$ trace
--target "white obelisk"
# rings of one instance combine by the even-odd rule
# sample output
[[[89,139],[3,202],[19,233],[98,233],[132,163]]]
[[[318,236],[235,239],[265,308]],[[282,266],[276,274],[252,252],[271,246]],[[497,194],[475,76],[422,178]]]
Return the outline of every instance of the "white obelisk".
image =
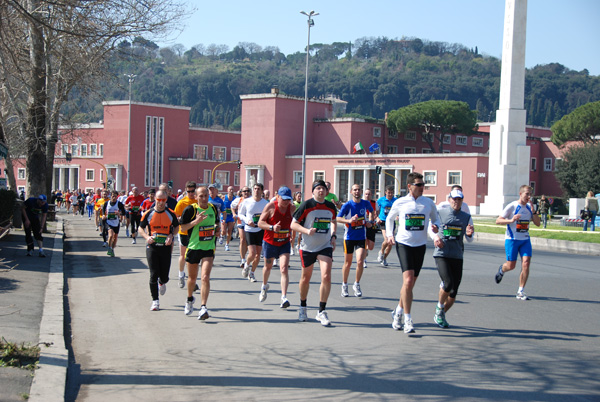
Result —
[[[499,107],[496,114],[496,122],[490,129],[489,163],[488,176],[488,194],[480,207],[480,215],[499,215],[504,206],[518,198],[519,187],[524,184],[529,185],[529,177],[530,149],[526,144],[526,111],[524,107],[525,63],[527,6],[527,0],[505,0],[505,12]]]

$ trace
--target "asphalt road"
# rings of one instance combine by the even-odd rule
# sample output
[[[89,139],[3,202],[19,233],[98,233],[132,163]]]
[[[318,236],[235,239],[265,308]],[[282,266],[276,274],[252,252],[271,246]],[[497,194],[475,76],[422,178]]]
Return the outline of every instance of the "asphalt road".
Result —
[[[289,298],[292,305],[288,310],[279,309],[279,272],[271,273],[269,297],[261,304],[258,299],[262,274],[257,270],[257,284],[241,278],[236,240],[230,253],[218,246],[208,306],[212,318],[198,322],[196,313],[186,317],[183,312],[186,295],[176,284],[178,251],[174,253],[167,293],[161,297],[161,312],[151,312],[144,244],[133,245],[122,237],[115,258],[109,258],[88,218],[65,217],[65,245],[64,268],[68,283],[68,327],[72,353],[67,382],[67,400],[89,401],[296,400],[318,399],[337,400],[360,398],[367,400],[446,401],[518,400],[539,401],[600,401],[600,341],[598,284],[600,277],[598,258],[535,249],[527,292],[533,300],[517,301],[518,272],[507,273],[499,286],[493,276],[504,258],[503,243],[475,243],[466,245],[464,276],[455,307],[446,315],[451,327],[443,330],[432,323],[440,280],[429,245],[424,267],[415,288],[413,310],[416,333],[412,337],[391,328],[391,312],[398,300],[402,277],[396,255],[391,255],[387,269],[375,263],[375,251],[368,257],[369,265],[362,279],[363,298],[340,296],[342,252],[341,239],[334,254],[333,285],[327,308],[333,326],[326,328],[314,320],[318,305],[319,276],[315,269],[308,299],[309,322],[298,322],[300,257],[292,256]]]

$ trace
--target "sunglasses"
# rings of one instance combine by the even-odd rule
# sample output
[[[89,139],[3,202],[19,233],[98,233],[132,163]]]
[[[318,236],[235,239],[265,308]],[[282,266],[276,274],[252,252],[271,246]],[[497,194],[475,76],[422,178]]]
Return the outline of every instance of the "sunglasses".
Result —
[[[250,192],[250,190],[242,190],[242,192]]]
[[[167,198],[155,198],[156,201],[160,201],[163,202],[167,201]]]
[[[195,189],[193,190],[186,190],[187,193],[195,193],[196,190]]]
[[[422,182],[418,183],[414,183],[412,184],[413,186],[422,187],[426,184]]]

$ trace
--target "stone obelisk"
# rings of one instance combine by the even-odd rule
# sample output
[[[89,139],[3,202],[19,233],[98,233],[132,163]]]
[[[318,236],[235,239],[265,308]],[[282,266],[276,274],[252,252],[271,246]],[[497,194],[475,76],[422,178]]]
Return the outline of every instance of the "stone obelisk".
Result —
[[[527,0],[506,0],[504,26],[499,109],[496,113],[496,122],[490,129],[489,163],[488,176],[488,193],[480,207],[480,214],[487,215],[498,215],[507,204],[517,199],[519,187],[524,184],[529,185],[529,170],[530,150],[526,143],[526,112],[524,108],[525,64],[527,7]]]

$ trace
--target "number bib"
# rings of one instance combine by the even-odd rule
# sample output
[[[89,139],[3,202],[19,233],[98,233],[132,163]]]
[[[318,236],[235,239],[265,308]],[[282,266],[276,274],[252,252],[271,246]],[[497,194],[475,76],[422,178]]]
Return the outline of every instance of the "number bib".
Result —
[[[166,241],[168,236],[163,234],[156,233],[153,235],[154,243],[154,244],[158,246],[162,246],[165,245]]]
[[[516,231],[519,233],[527,233],[529,228],[529,220],[517,220],[516,223]]]
[[[363,229],[365,224],[365,219],[364,217],[360,217],[355,221],[350,223],[350,227],[354,230]]]
[[[405,217],[405,230],[410,231],[420,231],[424,230],[424,226],[425,216],[424,214],[406,214]]]
[[[133,206],[132,208],[132,212],[138,212],[140,208],[140,206]]]
[[[451,225],[444,225],[443,228],[443,236],[448,239],[456,239],[461,237],[462,235],[462,228],[461,226]]]
[[[256,226],[258,224],[261,214],[259,213],[260,214],[255,214],[252,216],[252,220]]]
[[[198,228],[199,240],[202,241],[209,241],[213,239],[215,231],[214,226],[201,226]]]
[[[316,230],[316,233],[321,233],[321,234],[329,232],[331,223],[331,219],[327,218],[315,218],[313,225],[313,226]]]
[[[111,212],[107,213],[107,218],[108,220],[112,220],[117,219],[116,213],[114,212]]]
[[[290,235],[290,231],[288,230],[281,230],[278,232],[274,232],[273,234],[273,238],[274,242],[285,242],[289,239]]]

